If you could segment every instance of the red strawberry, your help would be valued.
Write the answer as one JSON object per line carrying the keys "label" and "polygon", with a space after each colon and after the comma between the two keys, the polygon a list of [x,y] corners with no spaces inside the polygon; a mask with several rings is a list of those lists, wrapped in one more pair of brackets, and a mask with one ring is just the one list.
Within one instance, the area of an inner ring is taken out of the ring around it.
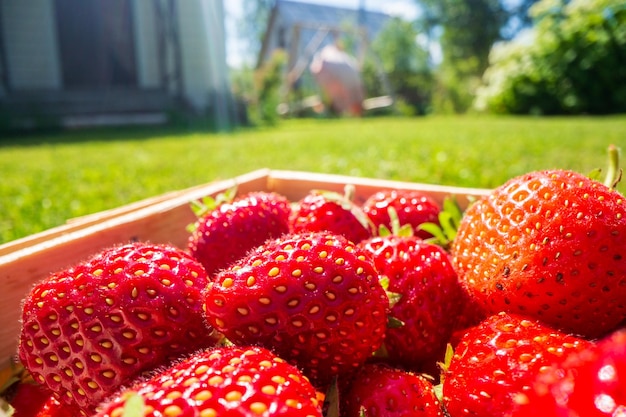
{"label": "red strawberry", "polygon": [[322,417],[321,409],[315,389],[299,370],[265,349],[257,347],[237,347],[233,346],[201,351],[158,373],[148,380],[139,383],[124,391],[102,406],[101,410],[95,417],[118,417],[124,415],[125,407],[129,407],[132,400],[146,411],[135,414],[148,417],[167,416],[216,416],[240,417],[253,416]]}
{"label": "red strawberry", "polygon": [[202,263],[210,277],[216,272],[244,255],[250,250],[271,238],[275,238],[289,231],[290,202],[283,196],[275,193],[267,192],[253,192],[238,198],[231,202],[218,203],[206,213],[202,213],[194,226],[188,242],[188,247],[191,254]]}
{"label": "red strawberry", "polygon": [[401,327],[391,326],[387,330],[384,344],[388,353],[388,359],[391,363],[415,370],[427,361],[437,361],[444,352],[461,309],[460,299],[463,293],[447,253],[441,247],[427,243],[414,236],[387,235],[377,237],[361,242],[359,246],[371,254],[381,278],[388,279],[387,291],[400,296],[399,300],[393,304],[390,315],[404,323]]}
{"label": "red strawberry", "polygon": [[359,371],[349,384],[346,390],[340,393],[342,403],[341,416],[346,417],[399,417],[403,416],[424,417],[437,417],[443,415],[440,403],[435,394],[434,388],[430,380],[421,375],[379,364],[366,364]]}
{"label": "red strawberry", "polygon": [[37,416],[40,410],[44,405],[52,396],[51,392],[45,387],[39,384],[32,382],[21,382],[16,384],[16,389],[10,403],[14,410],[12,417],[33,417]]}
{"label": "red strawberry", "polygon": [[555,170],[529,173],[512,179],[472,205],[465,213],[452,246],[454,263],[460,278],[471,294],[489,312],[510,311],[538,318],[555,327],[589,337],[597,337],[611,331],[626,318],[626,226],[626,199],[615,190],[575,172]]}
{"label": "red strawberry", "polygon": [[278,355],[300,366],[314,383],[321,387],[328,383],[333,376],[356,369],[380,346],[384,335],[389,301],[378,279],[377,273],[370,258],[344,237],[320,232],[288,235],[266,243],[216,276],[206,291],[206,311],[208,322],[236,344],[257,344],[273,349]]}
{"label": "red strawberry", "polygon": [[534,383],[531,391],[514,399],[521,406],[511,416],[518,417],[530,416],[559,417],[601,417],[625,415],[626,411],[626,329],[621,329],[583,351],[574,353],[540,373]]}
{"label": "red strawberry", "polygon": [[38,393],[25,393],[23,397],[15,400],[12,404],[15,410],[11,417],[71,417],[80,415],[81,411],[77,408],[66,404],[62,404],[57,400],[55,396],[49,393],[41,402],[33,395],[38,395]]}
{"label": "red strawberry", "polygon": [[438,216],[441,210],[436,201],[421,191],[388,189],[390,190],[382,190],[370,196],[363,204],[363,210],[378,229],[382,225],[391,230],[392,226],[390,217],[388,211],[391,206],[397,214],[398,220],[402,225],[409,224],[413,227],[414,235],[424,239],[432,237],[431,234],[420,229],[419,226],[425,223],[430,223],[439,224]]}
{"label": "red strawberry", "polygon": [[527,394],[537,374],[548,366],[570,354],[587,348],[591,342],[558,331],[538,321],[530,320],[518,315],[501,313],[491,316],[464,334],[456,348],[449,365],[442,375],[444,404],[450,415],[455,417],[468,416],[504,416],[511,411],[514,399]]}
{"label": "red strawberry", "polygon": [[457,321],[454,323],[451,337],[449,342],[454,348],[459,340],[468,329],[479,324],[482,321],[488,316],[481,305],[477,302],[475,298],[471,297],[466,291],[462,291],[461,295],[459,299],[459,303],[461,306],[460,312],[457,317]]}
{"label": "red strawberry", "polygon": [[202,308],[202,293],[208,282],[208,277],[200,264],[180,249],[162,245],[135,243],[107,249],[88,260],[66,270],[55,273],[36,285],[24,301],[19,349],[20,359],[36,381],[48,387],[63,404],[76,405],[88,416],[95,405],[117,388],[143,372],[162,365],[177,355],[216,343],[216,335],[204,322]]}
{"label": "red strawberry", "polygon": [[326,231],[344,236],[352,242],[357,243],[372,236],[375,232],[375,228],[359,205],[353,202],[350,191],[350,186],[344,195],[332,192],[317,190],[312,190],[296,204],[290,217],[290,229],[292,233]]}

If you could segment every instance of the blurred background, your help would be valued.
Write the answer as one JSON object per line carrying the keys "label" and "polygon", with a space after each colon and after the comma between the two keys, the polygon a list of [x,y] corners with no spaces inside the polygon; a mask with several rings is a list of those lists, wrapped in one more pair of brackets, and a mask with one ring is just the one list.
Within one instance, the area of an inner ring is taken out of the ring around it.
{"label": "blurred background", "polygon": [[0,0],[0,244],[64,224],[72,219],[218,179],[230,178],[261,168],[304,171],[490,189],[517,175],[536,169],[566,168],[586,173],[606,166],[607,145],[626,146],[626,0]]}
{"label": "blurred background", "polygon": [[626,109],[626,2],[622,0],[293,0],[22,0],[0,0],[0,130],[123,124],[154,124],[193,119],[202,119],[217,130],[240,125],[274,124],[280,118],[390,115],[418,116],[427,114],[480,112],[541,115],[623,113]]}

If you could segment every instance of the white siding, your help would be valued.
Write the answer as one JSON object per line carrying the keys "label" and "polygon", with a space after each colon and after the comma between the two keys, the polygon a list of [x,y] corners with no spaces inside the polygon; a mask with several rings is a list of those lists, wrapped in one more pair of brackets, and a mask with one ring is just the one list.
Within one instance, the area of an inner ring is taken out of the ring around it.
{"label": "white siding", "polygon": [[178,3],[179,28],[181,41],[184,94],[194,107],[202,109],[210,105],[210,95],[216,95],[224,94],[224,90],[228,88],[227,70],[225,60],[224,17],[222,2],[213,0],[190,0]]}
{"label": "white siding", "polygon": [[153,2],[142,0],[134,0],[133,5],[133,18],[135,39],[138,85],[141,88],[158,88],[160,85],[160,79],[158,57],[158,38],[156,22],[156,16]]}
{"label": "white siding", "polygon": [[10,86],[16,90],[57,89],[61,88],[61,78],[59,66],[56,31],[54,20],[54,11],[53,0],[29,0],[25,1],[0,1],[0,7],[2,7],[3,25]]}

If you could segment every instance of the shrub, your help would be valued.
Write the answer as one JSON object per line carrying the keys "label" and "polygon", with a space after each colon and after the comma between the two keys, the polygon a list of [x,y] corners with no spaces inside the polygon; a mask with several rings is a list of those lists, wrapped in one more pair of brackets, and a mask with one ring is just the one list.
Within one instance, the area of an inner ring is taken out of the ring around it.
{"label": "shrub", "polygon": [[476,108],[499,113],[528,114],[602,114],[626,112],[626,4],[621,0],[573,0],[566,4],[558,0],[541,0],[531,11],[535,27],[512,41],[493,46],[490,57],[490,66],[485,73],[482,87],[477,91]]}

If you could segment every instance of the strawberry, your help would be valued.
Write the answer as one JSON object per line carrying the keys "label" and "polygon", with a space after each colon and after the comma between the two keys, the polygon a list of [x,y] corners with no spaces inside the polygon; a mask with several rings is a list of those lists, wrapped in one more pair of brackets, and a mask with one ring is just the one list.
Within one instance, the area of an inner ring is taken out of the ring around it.
{"label": "strawberry", "polygon": [[352,188],[348,186],[345,194],[319,190],[312,190],[295,204],[290,217],[290,231],[294,233],[327,231],[336,234],[342,235],[352,242],[357,243],[374,235],[376,230],[368,217],[363,211],[361,207],[352,200]]}
{"label": "strawberry", "polygon": [[537,374],[553,363],[570,354],[587,348],[592,342],[559,331],[537,320],[530,320],[521,316],[502,312],[488,317],[478,325],[468,330],[463,336],[457,346],[450,362],[442,375],[444,404],[450,415],[455,417],[468,416],[504,416],[512,410],[514,399],[527,394]]}
{"label": "strawberry", "polygon": [[48,394],[41,402],[37,401],[39,398],[33,397],[39,393],[25,393],[23,397],[15,400],[12,404],[14,408],[14,414],[10,417],[64,417],[77,416],[81,413],[79,409],[59,402],[54,395],[48,393]]}
{"label": "strawberry", "polygon": [[268,239],[277,237],[289,231],[289,215],[291,211],[290,202],[282,195],[270,192],[251,192],[229,202],[217,201],[214,206],[209,206],[208,211],[198,213],[200,217],[192,227],[192,231],[188,240],[188,247],[190,254],[200,261],[210,277],[219,270],[226,267],[232,262],[245,255],[248,251],[261,244]]}
{"label": "strawberry", "polygon": [[116,417],[124,415],[133,402],[144,410],[135,414],[148,417],[167,416],[242,416],[322,417],[321,408],[315,389],[299,370],[265,349],[257,347],[241,347],[231,346],[197,352],[166,369],[120,393],[103,405],[95,417]]}
{"label": "strawberry", "polygon": [[426,417],[437,417],[443,415],[441,406],[430,380],[421,375],[381,364],[365,364],[349,382],[340,396],[342,401],[341,416],[346,417],[398,417],[403,416]]}
{"label": "strawberry", "polygon": [[387,329],[384,343],[388,356],[387,360],[392,364],[415,370],[428,361],[436,361],[444,351],[462,307],[459,302],[463,293],[447,252],[438,246],[425,242],[413,235],[389,234],[362,241],[358,246],[371,254],[381,278],[389,281],[387,290],[400,299],[392,305],[390,316],[403,322],[401,327],[391,326]]}
{"label": "strawberry", "polygon": [[465,291],[462,290],[458,301],[461,306],[460,312],[457,316],[457,320],[453,325],[452,334],[450,338],[449,343],[454,347],[466,331],[470,328],[477,325],[488,316],[480,304]]}
{"label": "strawberry", "polygon": [[51,392],[46,387],[34,382],[21,382],[15,385],[17,386],[15,392],[11,399],[10,403],[14,410],[12,417],[33,417],[37,416],[40,410],[52,396]]}
{"label": "strawberry", "polygon": [[217,335],[204,322],[202,308],[202,293],[209,280],[202,266],[182,250],[174,247],[144,243],[133,243],[105,249],[91,258],[68,269],[54,273],[33,287],[23,303],[21,332],[19,342],[19,357],[34,379],[51,390],[61,403],[76,406],[87,416],[92,412],[95,405],[117,388],[143,372],[162,365],[177,355],[216,343]]}
{"label": "strawberry", "polygon": [[377,229],[382,225],[392,230],[391,220],[388,211],[391,206],[396,211],[399,222],[404,225],[409,223],[413,228],[415,236],[425,239],[433,236],[429,233],[420,229],[420,225],[427,223],[439,224],[438,216],[441,210],[437,202],[429,196],[421,191],[409,190],[405,190],[386,189],[375,193],[367,198],[363,205],[363,210],[374,224]]}
{"label": "strawberry", "polygon": [[519,406],[511,416],[515,417],[534,416],[540,415],[547,417],[600,417],[624,415],[626,411],[626,329],[620,329],[584,350],[573,353],[541,372],[532,385],[533,389],[525,395],[520,395],[514,399]]}
{"label": "strawberry", "polygon": [[575,172],[563,170],[534,171],[511,179],[468,208],[463,217],[451,249],[456,270],[468,291],[488,313],[507,311],[538,318],[559,329],[592,338],[607,334],[626,318],[626,255],[623,250],[626,245],[626,201],[620,193],[596,181]]}
{"label": "strawberry", "polygon": [[381,344],[384,336],[389,301],[380,283],[373,263],[367,255],[342,236],[321,232],[290,234],[268,242],[233,264],[230,268],[220,272],[208,287],[205,300],[207,321],[235,344],[254,344],[272,349],[280,356],[299,366],[317,387],[323,387],[336,375],[354,370],[364,363]]}

